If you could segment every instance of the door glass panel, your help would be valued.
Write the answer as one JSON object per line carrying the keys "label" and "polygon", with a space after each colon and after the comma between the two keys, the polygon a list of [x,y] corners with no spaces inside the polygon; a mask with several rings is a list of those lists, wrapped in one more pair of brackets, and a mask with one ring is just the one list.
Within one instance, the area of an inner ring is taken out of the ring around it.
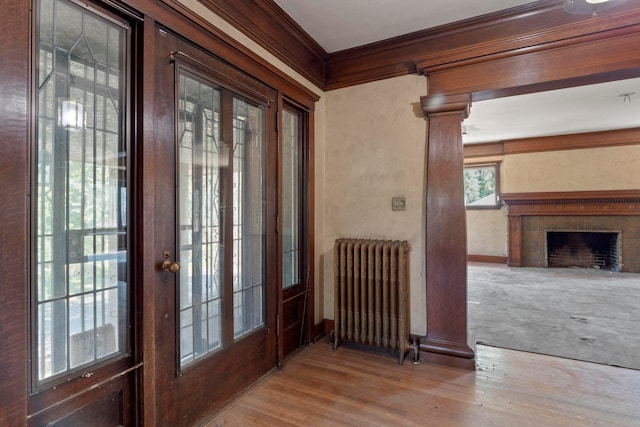
{"label": "door glass panel", "polygon": [[300,148],[301,144],[300,137],[301,117],[297,114],[286,109],[283,111],[282,156],[282,239],[283,288],[288,288],[300,283],[299,271],[300,243],[299,235],[300,223],[299,215],[300,203]]}
{"label": "door glass panel", "polygon": [[[264,263],[265,237],[264,217],[265,193],[264,170],[265,108],[250,103],[205,80],[178,67],[178,196],[179,259],[181,267],[179,277],[180,366],[184,367],[209,353],[231,344],[224,341],[228,333],[236,339],[264,324]],[[224,308],[226,295],[233,297],[233,316],[225,323]],[[230,151],[222,141],[221,132],[231,124],[233,131]],[[225,98],[232,102],[232,108],[223,108]],[[227,266],[232,270],[225,272],[225,258],[233,261]]]}
{"label": "door glass panel", "polygon": [[221,95],[219,90],[190,76],[181,70],[179,75],[178,126],[179,159],[178,163],[179,245],[180,251],[179,258],[181,266],[179,278],[180,359],[182,367],[222,346],[221,312],[223,279],[221,266],[223,245],[221,239],[222,234],[221,205],[221,172],[229,164],[220,143]]}
{"label": "door glass panel", "polygon": [[265,236],[264,218],[265,194],[263,172],[264,168],[265,112],[264,107],[255,106],[241,99],[234,97],[233,105],[233,277],[234,337],[239,337],[264,324],[264,286],[265,268],[264,264]]}
{"label": "door glass panel", "polygon": [[128,29],[65,0],[41,0],[39,9],[38,56],[37,133],[33,198],[33,250],[32,275],[34,306],[34,333],[33,376],[38,384],[62,376],[77,368],[128,352],[128,271],[127,266],[129,243],[126,219],[128,215],[127,188],[128,181],[125,101],[127,84],[126,56],[129,34]]}

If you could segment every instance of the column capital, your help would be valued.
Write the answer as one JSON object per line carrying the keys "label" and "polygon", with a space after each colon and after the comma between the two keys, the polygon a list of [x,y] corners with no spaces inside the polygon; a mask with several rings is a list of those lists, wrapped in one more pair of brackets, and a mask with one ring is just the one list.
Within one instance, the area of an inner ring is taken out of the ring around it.
{"label": "column capital", "polygon": [[421,107],[424,115],[428,117],[436,115],[453,114],[461,114],[461,120],[465,119],[469,116],[471,104],[471,96],[470,92],[465,94],[443,95],[431,95],[421,97]]}

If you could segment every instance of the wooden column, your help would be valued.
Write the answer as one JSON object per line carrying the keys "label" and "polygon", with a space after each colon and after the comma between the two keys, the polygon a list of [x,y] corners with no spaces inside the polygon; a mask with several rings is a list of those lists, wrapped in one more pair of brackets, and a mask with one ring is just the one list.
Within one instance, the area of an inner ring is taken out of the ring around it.
{"label": "wooden column", "polygon": [[426,217],[426,265],[427,335],[421,340],[420,348],[427,360],[470,367],[474,366],[474,353],[467,343],[467,276],[466,213],[464,203],[463,170],[463,151],[461,123],[470,113],[471,94],[421,97],[422,109],[428,120],[427,196]]}

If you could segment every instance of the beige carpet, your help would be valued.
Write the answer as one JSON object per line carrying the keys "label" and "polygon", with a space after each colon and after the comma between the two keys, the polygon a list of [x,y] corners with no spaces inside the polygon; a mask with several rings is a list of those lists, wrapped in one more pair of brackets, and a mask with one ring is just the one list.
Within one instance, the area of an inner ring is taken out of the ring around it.
{"label": "beige carpet", "polygon": [[640,274],[622,273],[585,269],[510,268],[499,264],[470,263],[468,267],[468,327],[476,342],[488,345],[636,369],[640,369]]}

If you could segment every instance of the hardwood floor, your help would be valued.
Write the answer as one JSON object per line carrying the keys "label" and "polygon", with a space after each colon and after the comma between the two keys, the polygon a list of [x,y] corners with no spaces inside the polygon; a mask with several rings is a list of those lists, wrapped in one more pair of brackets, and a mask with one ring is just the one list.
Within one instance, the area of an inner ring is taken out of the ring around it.
{"label": "hardwood floor", "polygon": [[353,349],[343,345],[334,352],[325,340],[306,348],[288,361],[282,370],[269,375],[208,423],[206,427],[254,426],[546,426],[640,426],[640,371],[484,346],[477,346],[476,372],[428,363],[414,365],[408,360],[401,366],[389,355]]}

